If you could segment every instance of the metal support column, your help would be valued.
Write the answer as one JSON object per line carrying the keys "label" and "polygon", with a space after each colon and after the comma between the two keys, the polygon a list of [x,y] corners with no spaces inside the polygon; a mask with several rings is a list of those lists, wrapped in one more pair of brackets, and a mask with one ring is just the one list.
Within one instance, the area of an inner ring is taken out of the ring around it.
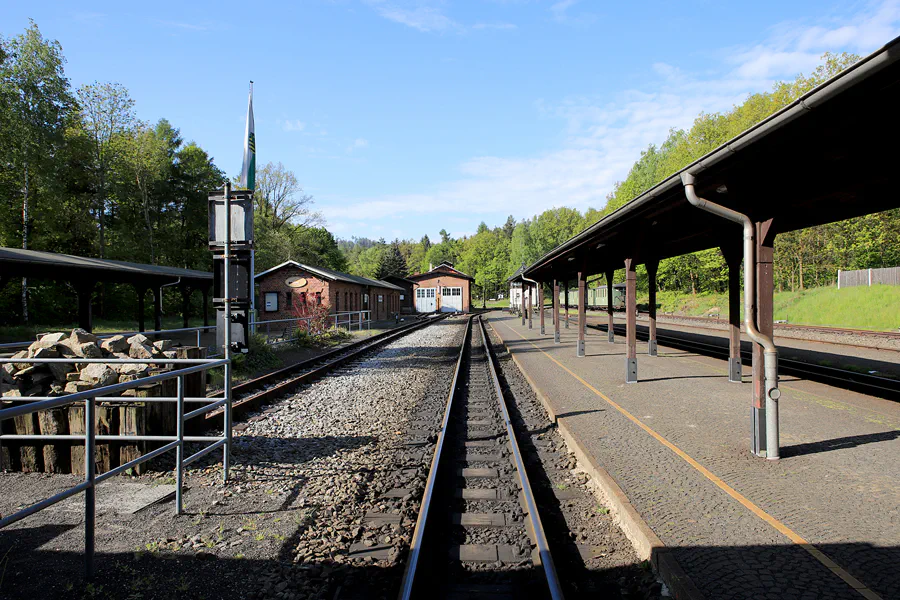
{"label": "metal support column", "polygon": [[554,326],[554,342],[558,344],[561,342],[560,335],[559,300],[559,281],[555,279],[553,281],[553,304]]}
{"label": "metal support column", "polygon": [[649,319],[648,356],[658,356],[657,331],[657,304],[656,300],[658,261],[653,260],[646,263],[646,268],[648,275],[649,297]]}
{"label": "metal support column", "polygon": [[608,324],[608,339],[609,343],[615,343],[614,321],[613,316],[613,283],[614,271],[606,271],[607,293],[607,302]]}
{"label": "metal support column", "polygon": [[176,515],[182,514],[183,508],[183,501],[182,490],[183,486],[184,434],[184,405],[185,383],[184,376],[177,377],[177,396],[176,435],[179,442],[176,448],[176,488],[175,509]]}
{"label": "metal support column", "polygon": [[626,383],[637,383],[636,332],[636,282],[635,261],[630,258],[625,259],[626,283],[626,301],[625,305],[626,317]]}
{"label": "metal support column", "polygon": [[545,311],[544,306],[543,285],[543,281],[538,284],[538,297],[540,316],[540,334],[543,335],[545,334]]}
{"label": "metal support column", "polygon": [[209,288],[207,287],[202,289],[203,303],[203,323],[204,327],[209,327],[208,307],[209,308],[208,300],[209,292]]}
{"label": "metal support column", "polygon": [[729,295],[728,302],[729,324],[729,382],[742,383],[741,348],[741,316],[740,312],[741,298],[741,262],[742,256],[740,248],[724,247],[721,250],[728,267],[728,291]]}
{"label": "metal support column", "polygon": [[86,398],[85,403],[85,480],[88,485],[85,490],[85,579],[89,581],[93,580],[94,570],[95,538],[96,500],[95,486],[96,440],[95,398]]}
{"label": "metal support column", "polygon": [[[763,346],[753,343],[752,365],[753,387],[752,430],[752,450],[755,454],[769,458],[777,458],[778,438],[778,414],[777,401],[766,398]],[[758,330],[764,335],[772,338],[774,329],[773,310],[773,298],[774,290],[773,271],[774,249],[774,232],[771,226],[773,221],[770,220],[756,224],[756,249],[755,256],[757,291],[756,298],[756,321]],[[768,448],[775,448],[775,456],[769,457]],[[769,438],[774,435],[774,440]]]}
{"label": "metal support column", "polygon": [[564,283],[564,299],[565,305],[564,309],[565,313],[565,328],[568,329],[569,327],[569,280],[567,279]]}
{"label": "metal support column", "polygon": [[584,271],[578,271],[578,318],[577,322],[578,332],[578,339],[576,352],[576,356],[581,357],[585,357],[585,338],[586,316],[586,276]]}
{"label": "metal support column", "polygon": [[189,325],[190,307],[190,302],[192,290],[190,287],[185,285],[180,287],[182,298],[182,307],[183,327],[188,329]]}

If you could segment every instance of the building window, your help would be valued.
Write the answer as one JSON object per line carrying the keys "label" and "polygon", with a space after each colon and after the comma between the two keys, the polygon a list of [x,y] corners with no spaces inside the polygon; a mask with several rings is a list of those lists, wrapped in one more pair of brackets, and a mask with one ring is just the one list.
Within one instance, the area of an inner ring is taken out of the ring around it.
{"label": "building window", "polygon": [[278,312],[278,292],[265,292],[265,312]]}
{"label": "building window", "polygon": [[402,301],[405,299],[405,295],[404,294],[400,294],[399,296],[399,300]]}
{"label": "building window", "polygon": [[300,306],[301,310],[305,311],[307,307],[307,293],[305,292],[301,292],[300,295]]}
{"label": "building window", "polygon": [[347,311],[351,310],[348,301],[348,292],[344,291],[344,299],[345,311]]}
{"label": "building window", "polygon": [[286,291],[285,294],[285,308],[289,310],[292,306],[292,292],[290,291]]}
{"label": "building window", "polygon": [[322,304],[322,297],[321,292],[316,292],[316,306],[321,306]]}
{"label": "building window", "polygon": [[383,301],[383,295],[378,294],[378,303],[382,303]]}
{"label": "building window", "polygon": [[340,293],[336,291],[335,300],[335,312],[340,312]]}

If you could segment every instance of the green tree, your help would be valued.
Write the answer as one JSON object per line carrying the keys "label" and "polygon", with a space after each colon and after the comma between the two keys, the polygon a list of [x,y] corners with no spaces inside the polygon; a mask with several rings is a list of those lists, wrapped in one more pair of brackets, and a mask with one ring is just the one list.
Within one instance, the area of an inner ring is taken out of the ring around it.
{"label": "green tree", "polygon": [[379,258],[379,262],[376,274],[377,279],[383,279],[390,276],[406,277],[407,273],[406,262],[400,251],[399,243],[394,243],[384,249]]}

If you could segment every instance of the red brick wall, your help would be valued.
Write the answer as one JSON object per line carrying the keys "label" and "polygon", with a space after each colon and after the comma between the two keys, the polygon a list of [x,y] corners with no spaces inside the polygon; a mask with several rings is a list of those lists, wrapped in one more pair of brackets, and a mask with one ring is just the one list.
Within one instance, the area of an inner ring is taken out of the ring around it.
{"label": "red brick wall", "polygon": [[[443,287],[462,287],[462,308],[463,312],[469,312],[471,303],[471,298],[470,281],[466,279],[444,273],[437,273],[432,276],[418,280],[416,283],[416,288],[437,288],[437,308],[439,312],[443,305],[441,293]],[[413,306],[415,306],[415,298],[413,298]],[[415,290],[413,290],[413,297],[415,294]]]}

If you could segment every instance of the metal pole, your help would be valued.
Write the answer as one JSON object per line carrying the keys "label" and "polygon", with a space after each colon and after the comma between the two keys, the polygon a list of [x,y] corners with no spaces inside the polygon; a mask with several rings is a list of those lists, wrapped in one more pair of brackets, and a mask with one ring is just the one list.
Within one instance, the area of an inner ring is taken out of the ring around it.
{"label": "metal pole", "polygon": [[231,327],[232,323],[230,277],[231,251],[231,183],[226,180],[224,189],[225,195],[224,199],[226,220],[224,247],[224,323],[225,327],[224,338],[224,357],[227,362],[224,367],[224,398],[226,402],[224,406],[224,433],[225,443],[223,449],[223,480],[227,481],[229,476],[232,427],[231,352]]}
{"label": "metal pole", "polygon": [[648,355],[653,356],[658,356],[657,329],[657,312],[656,303],[658,262],[654,260],[646,263],[648,277],[649,295],[649,322]]}
{"label": "metal pole", "polygon": [[626,284],[626,383],[637,383],[636,333],[636,278],[635,263],[632,258],[625,258]]}
{"label": "metal pole", "polygon": [[560,298],[559,281],[555,278],[553,281],[553,304],[554,326],[554,343],[558,344],[561,343],[560,332],[560,323],[559,306]]}
{"label": "metal pole", "polygon": [[571,282],[567,278],[565,282],[564,300],[565,304],[565,328],[568,329],[569,327],[569,283]]}
{"label": "metal pole", "polygon": [[183,470],[184,448],[184,376],[177,377],[177,429],[176,434],[178,438],[178,445],[176,449],[176,515],[182,514],[183,506]]}
{"label": "metal pole", "polygon": [[533,322],[532,318],[533,312],[532,300],[533,296],[533,288],[529,284],[528,303],[528,328],[531,329],[533,328]]}
{"label": "metal pole", "polygon": [[586,313],[586,286],[585,273],[582,271],[578,271],[578,318],[577,322],[578,326],[578,338],[576,350],[576,357],[585,357],[585,335]]}
{"label": "metal pole", "polygon": [[85,579],[89,581],[93,579],[94,569],[95,535],[95,507],[96,499],[94,483],[95,477],[95,407],[94,398],[86,398],[85,404],[85,481],[89,484],[85,491]]}
{"label": "metal pole", "polygon": [[607,302],[608,324],[608,343],[615,343],[614,321],[613,312],[613,302],[614,290],[613,283],[614,271],[606,271],[607,289]]}
{"label": "metal pole", "polygon": [[200,347],[201,345],[201,331],[199,328],[196,332],[197,336],[197,347]]}
{"label": "metal pole", "polygon": [[545,335],[545,314],[543,292],[543,283],[540,283],[538,287],[538,297],[540,316],[540,331],[541,335]]}

